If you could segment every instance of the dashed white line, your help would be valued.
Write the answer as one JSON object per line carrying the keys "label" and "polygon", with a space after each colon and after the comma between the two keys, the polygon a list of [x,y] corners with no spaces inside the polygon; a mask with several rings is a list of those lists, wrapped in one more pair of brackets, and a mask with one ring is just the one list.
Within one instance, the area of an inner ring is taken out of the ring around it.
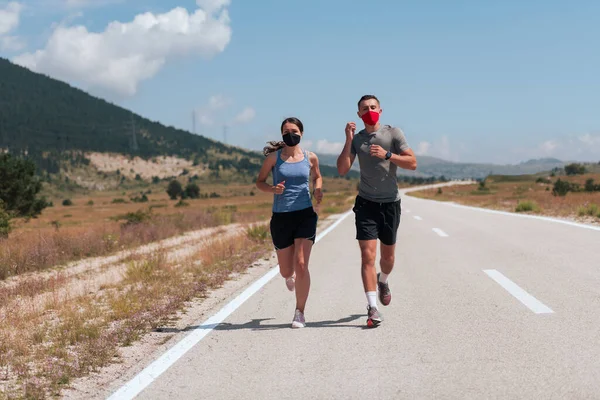
{"label": "dashed white line", "polygon": [[449,235],[447,234],[442,230],[438,228],[432,228],[432,230],[440,236],[443,237],[448,237]]}
{"label": "dashed white line", "polygon": [[484,270],[484,272],[512,295],[536,314],[545,314],[554,313],[554,311],[539,301],[497,270]]}
{"label": "dashed white line", "polygon": [[[225,306],[217,313],[202,323],[202,329],[195,329],[163,354],[118,390],[111,395],[107,400],[128,400],[133,399],[170,367],[188,351],[200,341],[232,313],[274,277],[278,275],[279,271],[278,264],[247,288],[238,296]],[[348,211],[316,237],[316,243],[330,232],[344,220],[353,211]]]}
{"label": "dashed white line", "polygon": [[413,218],[420,221],[421,220],[423,219],[419,216],[414,216]]}

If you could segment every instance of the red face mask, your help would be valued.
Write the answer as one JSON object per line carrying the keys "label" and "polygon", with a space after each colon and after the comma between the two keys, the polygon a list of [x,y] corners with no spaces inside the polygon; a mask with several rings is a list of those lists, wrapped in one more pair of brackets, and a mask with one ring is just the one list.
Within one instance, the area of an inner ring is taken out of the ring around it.
{"label": "red face mask", "polygon": [[367,112],[361,116],[361,118],[365,124],[372,126],[376,125],[379,120],[380,114],[377,112],[373,111],[369,111]]}

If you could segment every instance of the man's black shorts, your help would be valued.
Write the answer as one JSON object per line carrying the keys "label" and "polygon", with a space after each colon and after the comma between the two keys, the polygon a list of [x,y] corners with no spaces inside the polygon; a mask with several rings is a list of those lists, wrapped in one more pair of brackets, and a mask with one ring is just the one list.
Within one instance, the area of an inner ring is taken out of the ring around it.
{"label": "man's black shorts", "polygon": [[372,202],[357,195],[353,209],[355,214],[356,236],[356,240],[374,240],[379,239],[384,245],[392,245],[396,243],[397,233],[399,227],[401,214],[401,200],[385,203]]}
{"label": "man's black shorts", "polygon": [[273,242],[275,249],[280,250],[288,247],[294,244],[294,239],[299,238],[303,238],[315,241],[318,216],[312,207],[304,209],[290,212],[273,212],[270,224],[270,229]]}

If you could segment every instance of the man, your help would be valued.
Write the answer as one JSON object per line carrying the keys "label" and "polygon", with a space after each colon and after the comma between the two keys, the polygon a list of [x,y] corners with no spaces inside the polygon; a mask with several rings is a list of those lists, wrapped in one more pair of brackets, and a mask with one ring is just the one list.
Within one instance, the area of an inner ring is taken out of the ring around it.
{"label": "man", "polygon": [[[358,102],[358,115],[363,121],[366,128],[355,134],[356,124],[352,122],[347,123],[345,130],[346,138],[345,145],[337,161],[338,173],[342,176],[348,173],[358,153],[360,172],[359,190],[353,209],[355,214],[356,236],[360,246],[362,263],[362,279],[368,302],[367,311],[367,327],[376,327],[383,321],[377,306],[377,288],[379,292],[379,300],[385,307],[391,303],[391,293],[387,279],[394,267],[396,238],[401,216],[400,197],[396,173],[398,167],[415,171],[417,163],[414,153],[409,147],[401,129],[387,125],[383,125],[378,121],[382,112],[379,100],[373,95],[365,95]],[[377,250],[377,240],[379,240],[381,253],[380,262],[381,273],[377,273],[375,266]]]}

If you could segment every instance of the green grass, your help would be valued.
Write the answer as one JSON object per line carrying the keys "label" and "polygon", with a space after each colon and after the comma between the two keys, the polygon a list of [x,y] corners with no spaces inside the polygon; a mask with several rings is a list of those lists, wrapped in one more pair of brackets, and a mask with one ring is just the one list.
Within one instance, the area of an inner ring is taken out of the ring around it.
{"label": "green grass", "polygon": [[517,212],[531,212],[531,211],[535,212],[539,212],[540,208],[536,203],[532,201],[527,200],[525,201],[519,201],[519,202],[515,210]]}
{"label": "green grass", "polygon": [[579,207],[577,211],[578,216],[595,216],[599,218],[600,218],[600,208],[598,205],[594,204],[590,204],[588,205]]}

